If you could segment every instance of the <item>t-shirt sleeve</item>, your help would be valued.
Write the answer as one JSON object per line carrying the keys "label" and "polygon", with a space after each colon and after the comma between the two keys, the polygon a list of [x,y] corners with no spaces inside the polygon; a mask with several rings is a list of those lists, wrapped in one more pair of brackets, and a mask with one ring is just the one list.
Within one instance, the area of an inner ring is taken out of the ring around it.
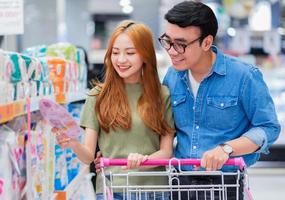
{"label": "t-shirt sleeve", "polygon": [[88,96],[83,107],[83,108],[80,119],[80,126],[83,128],[89,128],[95,130],[98,134],[99,132],[99,125],[95,112],[95,108],[96,96]]}
{"label": "t-shirt sleeve", "polygon": [[164,85],[162,88],[162,91],[163,101],[165,108],[165,119],[167,123],[171,128],[175,128],[174,123],[173,115],[172,110],[171,104],[170,95],[168,88],[167,89]]}

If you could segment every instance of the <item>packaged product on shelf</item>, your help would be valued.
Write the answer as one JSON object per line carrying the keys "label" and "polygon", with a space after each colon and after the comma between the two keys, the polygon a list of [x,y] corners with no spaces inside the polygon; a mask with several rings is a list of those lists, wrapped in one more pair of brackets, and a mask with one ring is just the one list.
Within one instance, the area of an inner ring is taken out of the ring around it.
{"label": "packaged product on shelf", "polygon": [[[40,77],[38,81],[36,81],[37,85],[37,94],[41,96],[49,94],[53,95],[54,93],[57,102],[62,104],[67,103],[72,96],[79,91],[80,92],[86,89],[87,81],[87,68],[85,60],[85,54],[83,49],[77,48],[73,45],[69,43],[57,43],[48,46],[44,46],[32,47],[24,50],[24,55],[29,57],[32,56],[36,56],[40,61],[41,69],[41,73]],[[21,88],[25,88],[22,82],[19,86],[18,90],[21,90]],[[46,80],[46,75],[48,75],[48,80]],[[30,81],[30,84],[33,84],[33,81]]]}
{"label": "packaged product on shelf", "polygon": [[32,175],[28,177],[29,193],[29,198],[32,199],[39,200],[46,199],[50,199],[53,192],[53,181],[54,174],[53,167],[51,168],[50,164],[50,159],[54,160],[53,159],[53,155],[50,154],[51,151],[53,154],[54,144],[51,132],[48,125],[42,121],[38,119],[42,118],[38,112],[37,114],[33,115],[32,123],[35,124],[32,128],[34,129],[31,131],[29,147],[28,145],[29,150],[29,154],[30,164],[28,174]]}
{"label": "packaged product on shelf", "polygon": [[66,72],[66,60],[65,60],[61,58],[47,58],[47,62],[50,71],[49,76],[50,81],[53,83],[54,92],[56,96],[56,101],[60,103],[65,103],[66,101],[66,94],[68,90],[68,83],[65,78]]}
{"label": "packaged product on shelf", "polygon": [[45,156],[44,147],[44,143],[42,135],[42,133],[31,131],[30,137],[30,141],[29,146],[28,145],[29,150],[27,154],[29,162],[28,161],[27,182],[28,187],[27,194],[28,198],[31,199],[39,200],[43,198],[44,194],[44,185],[47,181],[47,177],[45,175],[45,165],[44,161]]}
{"label": "packaged product on shelf", "polygon": [[11,75],[11,81],[14,85],[15,89],[15,95],[14,100],[24,99],[29,92],[29,88],[28,77],[27,71],[25,66],[25,62],[21,57],[19,54],[10,52],[10,58],[12,62],[13,72]]}
{"label": "packaged product on shelf", "polygon": [[[67,164],[68,169],[69,181],[70,181],[78,174],[81,168],[82,163],[81,162],[73,151],[69,149],[66,150],[68,151]],[[67,108],[69,113],[70,113],[74,120],[78,122],[79,124],[81,110],[82,110],[83,103],[70,103],[72,104],[68,104]],[[77,139],[82,142],[83,140],[83,130],[81,130],[81,134],[80,135]]]}
{"label": "packaged product on shelf", "polygon": [[8,127],[16,133],[16,138],[17,144],[16,148],[14,148],[13,152],[17,162],[18,163],[19,173],[18,181],[17,182],[18,186],[17,186],[21,192],[21,196],[23,196],[26,190],[25,189],[27,185],[27,156],[26,152],[27,142],[27,124],[26,117],[24,116],[20,116],[6,123]]}
{"label": "packaged product on shelf", "polygon": [[[3,169],[0,173],[0,200],[25,199],[32,199],[36,200],[49,199],[53,199],[54,191],[63,191],[74,179],[79,174],[81,163],[74,152],[70,149],[62,149],[56,142],[55,136],[51,130],[50,122],[44,120],[38,108],[38,103],[42,98],[49,99],[53,99],[52,95],[56,94],[56,101],[59,103],[78,100],[80,95],[77,95],[74,99],[68,98],[70,94],[74,95],[80,90],[79,82],[84,79],[83,71],[78,70],[85,70],[81,62],[85,62],[82,52],[73,45],[65,43],[48,46],[40,46],[27,49],[21,54],[14,52],[0,51],[0,91],[0,112],[0,123],[6,123],[0,125],[0,165]],[[57,114],[52,114],[60,119],[64,127],[71,130],[68,136],[82,140],[82,131],[78,125],[81,107],[81,105],[71,108],[72,114],[70,115],[65,108]]]}
{"label": "packaged product on shelf", "polygon": [[77,86],[78,87],[77,90],[81,90],[87,88],[87,66],[88,68],[86,61],[84,60],[88,59],[85,57],[87,56],[85,52],[84,53],[84,49],[77,47],[77,55],[78,71],[78,78],[79,82]]}
{"label": "packaged product on shelf", "polygon": [[67,105],[67,107],[68,111],[75,120],[79,123],[81,111],[83,106],[83,103],[71,103]]}
{"label": "packaged product on shelf", "polygon": [[[41,137],[43,137],[43,146],[38,146],[40,147],[44,147],[44,150],[42,150],[43,154],[39,154],[43,156],[42,159],[44,163],[43,167],[45,168],[45,172],[44,177],[45,175],[45,180],[43,190],[44,198],[41,199],[51,199],[51,197],[50,197],[53,193],[54,189],[55,165],[55,156],[54,158],[55,152],[55,138],[54,134],[52,134],[50,125],[45,121],[43,120],[39,120],[37,119],[38,117],[42,119],[42,118],[39,112],[36,112],[35,116],[33,116],[34,120],[38,121],[37,122],[36,128],[36,132],[41,133]],[[48,198],[46,198],[47,196],[48,194]]]}
{"label": "packaged product on shelf", "polygon": [[57,43],[49,46],[48,45],[47,51],[46,53],[47,57],[57,57],[68,60],[76,62],[76,47],[73,45],[69,43]]}
{"label": "packaged product on shelf", "polygon": [[12,83],[16,83],[21,81],[22,80],[21,75],[21,73],[19,61],[19,54],[14,52],[10,52],[8,53],[11,63],[12,61],[12,70],[13,74],[12,72],[10,79]]}
{"label": "packaged product on shelf", "polygon": [[71,191],[69,195],[68,193],[68,199],[71,200],[79,200],[77,199],[84,200],[95,200],[95,195],[96,197],[94,190],[91,180],[91,179],[93,175],[91,174],[87,174],[85,175],[77,182],[78,183],[73,185],[73,189]]}
{"label": "packaged product on shelf", "polygon": [[26,77],[25,77],[28,81],[33,80],[39,80],[40,78],[40,71],[41,69],[37,66],[37,62],[36,58],[28,57],[30,56],[21,55],[21,57],[24,62],[22,62],[22,66],[24,71],[26,75]]}
{"label": "packaged product on shelf", "polygon": [[54,190],[56,191],[60,190],[64,190],[65,188],[68,184],[68,177],[67,170],[66,157],[65,150],[61,148],[57,143],[55,146],[55,173],[54,186]]}
{"label": "packaged product on shelf", "polygon": [[28,48],[23,51],[23,54],[25,54],[32,57],[36,57],[41,58],[39,57],[44,57],[46,56],[47,46],[45,45],[38,45],[40,46],[36,46]]}
{"label": "packaged product on shelf", "polygon": [[52,95],[54,94],[54,90],[52,82],[49,77],[50,77],[50,70],[48,65],[47,60],[46,58],[39,58],[41,70],[39,85],[39,96],[43,96]]}
{"label": "packaged product on shelf", "polygon": [[14,151],[16,148],[16,137],[15,132],[8,127],[4,125],[0,127],[0,165],[2,170],[0,172],[0,178],[1,182],[0,187],[0,200],[20,199],[20,189],[18,184],[19,178],[19,167],[15,157]]}
{"label": "packaged product on shelf", "polygon": [[30,83],[29,84],[29,95],[30,97],[34,97],[38,95],[38,82],[40,81],[41,75],[41,71],[42,69],[40,65],[42,65],[41,64],[37,58],[29,57],[31,56],[21,55],[22,60],[21,61],[21,72],[27,76],[23,77],[22,75],[22,81]]}
{"label": "packaged product on shelf", "polygon": [[39,81],[40,77],[41,69],[39,66],[39,61],[31,57],[12,52],[9,52],[9,55],[11,63],[12,69],[12,73],[10,79],[11,83],[15,86],[15,91],[14,100],[23,99],[27,97],[36,96],[38,94],[36,81]]}
{"label": "packaged product on shelf", "polygon": [[77,83],[78,85],[78,65],[74,62],[67,61],[66,66],[66,74],[65,79],[68,84],[67,92],[72,93],[72,92],[76,92],[78,88]]}
{"label": "packaged product on shelf", "polygon": [[75,155],[71,149],[65,149],[66,159],[67,169],[68,177],[68,181],[70,184],[72,180],[78,175],[80,168],[80,162],[77,157],[76,154]]}
{"label": "packaged product on shelf", "polygon": [[52,83],[49,78],[49,65],[48,67],[46,56],[47,46],[43,45],[32,47],[25,49],[23,52],[23,56],[22,56],[28,63],[29,61],[29,57],[36,70],[34,74],[33,75],[31,80],[36,82],[37,92],[37,96],[52,95],[53,93],[53,87]]}
{"label": "packaged product on shelf", "polygon": [[[54,149],[55,143],[55,136],[52,134],[48,134],[48,138],[47,139],[48,143],[48,147],[49,151],[47,153],[47,172],[46,170],[47,175],[49,178],[48,184],[48,188],[49,194],[52,194],[54,190],[54,186],[55,172],[55,156],[54,158],[55,152],[55,147]],[[48,129],[48,133],[51,133],[50,128]],[[47,132],[46,129],[45,132]],[[45,128],[47,127],[46,125]]]}
{"label": "packaged product on shelf", "polygon": [[10,81],[10,77],[12,72],[12,69],[11,62],[9,62],[9,58],[6,53],[6,52],[0,49],[0,89],[1,87],[0,96],[1,96],[0,101],[0,105],[9,103],[14,100],[14,90],[13,86]]}

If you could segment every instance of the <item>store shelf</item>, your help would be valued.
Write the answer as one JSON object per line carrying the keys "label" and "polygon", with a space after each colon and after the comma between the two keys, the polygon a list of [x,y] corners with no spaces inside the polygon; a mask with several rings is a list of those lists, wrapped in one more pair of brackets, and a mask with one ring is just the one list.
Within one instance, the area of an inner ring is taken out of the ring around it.
{"label": "store shelf", "polygon": [[16,101],[6,104],[0,105],[0,124],[3,123],[7,122],[18,116],[22,115],[26,113],[26,101],[24,100],[18,100],[20,101]]}
{"label": "store shelf", "polygon": [[70,93],[67,95],[66,102],[67,103],[77,102],[78,101],[85,100],[87,95],[88,90],[85,90],[81,92],[76,92]]}
{"label": "store shelf", "polygon": [[[14,118],[19,116],[24,115],[27,113],[27,100],[23,99],[23,100],[16,101],[6,104],[0,105],[0,124],[5,123],[9,121],[14,119]],[[65,102],[61,102],[62,104],[66,104],[83,100],[87,97],[86,96],[88,90],[85,90],[81,92],[77,92],[66,94]],[[49,95],[51,96],[35,97],[30,98],[30,112],[38,111],[39,107],[39,101],[44,98],[45,99],[55,100],[55,96],[53,95]]]}

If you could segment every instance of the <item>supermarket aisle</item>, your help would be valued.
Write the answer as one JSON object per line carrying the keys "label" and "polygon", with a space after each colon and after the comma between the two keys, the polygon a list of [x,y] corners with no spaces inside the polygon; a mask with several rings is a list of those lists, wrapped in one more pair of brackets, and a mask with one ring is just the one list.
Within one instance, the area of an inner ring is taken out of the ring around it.
{"label": "supermarket aisle", "polygon": [[249,178],[249,184],[254,200],[280,200],[285,199],[285,168],[252,168],[248,170]]}

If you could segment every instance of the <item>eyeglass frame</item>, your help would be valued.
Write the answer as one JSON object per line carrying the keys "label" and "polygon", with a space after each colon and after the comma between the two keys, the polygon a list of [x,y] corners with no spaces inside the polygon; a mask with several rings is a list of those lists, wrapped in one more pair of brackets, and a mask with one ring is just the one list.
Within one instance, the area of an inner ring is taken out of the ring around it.
{"label": "eyeglass frame", "polygon": [[168,51],[171,49],[172,46],[176,52],[180,54],[184,54],[186,50],[186,49],[188,46],[193,44],[202,38],[202,36],[200,36],[197,38],[193,40],[186,44],[178,44],[182,46],[183,50],[183,52],[179,52],[175,47],[176,44],[177,46],[177,43],[175,42],[170,41],[172,40],[168,40],[169,42],[169,46],[170,44],[169,48],[165,48],[162,44],[161,40],[162,40],[166,41],[167,40],[162,38],[166,35],[162,35],[162,36],[158,38],[158,40],[162,47]]}

